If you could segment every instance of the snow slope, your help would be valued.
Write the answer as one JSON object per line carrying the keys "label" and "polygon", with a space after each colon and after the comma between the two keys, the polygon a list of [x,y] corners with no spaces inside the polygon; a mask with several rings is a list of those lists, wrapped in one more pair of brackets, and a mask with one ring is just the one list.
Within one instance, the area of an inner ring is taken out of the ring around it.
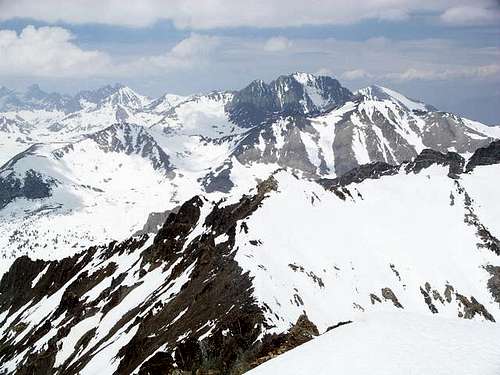
{"label": "snow slope", "polygon": [[248,372],[249,375],[289,374],[294,375],[312,374],[317,375],[343,374],[356,375],[397,375],[402,374],[425,375],[468,375],[472,374],[495,375],[500,374],[500,347],[498,343],[500,336],[500,327],[494,324],[433,318],[417,314],[399,313],[375,313],[361,315],[352,323],[337,328],[276,358],[271,360]]}
{"label": "snow slope", "polygon": [[[164,197],[174,196],[175,188],[172,184],[172,170],[167,157],[143,127],[122,124],[107,129],[74,143],[40,145],[32,147],[29,153],[5,166],[0,171],[0,177],[21,181],[35,169],[50,191],[39,199],[31,199],[20,192],[0,210],[0,251],[3,259],[0,272],[4,272],[15,258],[24,254],[47,259],[58,259],[95,244],[117,239],[127,238],[144,224],[150,212],[165,210],[177,205]],[[140,170],[140,178],[134,178]]]}
{"label": "snow slope", "polygon": [[[202,196],[191,198],[170,214],[156,236],[134,236],[122,242],[90,248],[71,257],[51,262],[18,258],[0,282],[0,368],[9,373],[37,368],[40,373],[96,373],[108,370],[118,374],[197,369],[225,371],[247,369],[273,356],[296,337],[293,333],[304,316],[317,333],[324,334],[303,349],[347,332],[338,344],[325,344],[326,351],[333,345],[343,347],[344,358],[358,357],[359,372],[370,362],[356,356],[375,346],[388,348],[372,360],[388,371],[407,359],[408,350],[399,351],[394,358],[392,347],[413,348],[421,342],[421,356],[408,360],[408,367],[424,372],[456,370],[447,356],[464,349],[474,357],[460,364],[464,370],[496,371],[498,350],[491,345],[498,336],[497,322],[500,317],[498,278],[500,274],[498,228],[499,203],[489,197],[499,172],[498,144],[477,152],[486,158],[468,173],[454,171],[463,161],[457,154],[423,153],[415,161],[397,166],[375,163],[337,180],[310,180],[293,170],[265,171],[270,177],[243,193],[219,196],[213,201]],[[459,346],[465,338],[474,340],[471,348]],[[326,333],[330,328],[348,320],[354,322]],[[293,351],[283,356],[294,362]],[[335,362],[332,366],[345,366],[345,362]],[[453,343],[451,349],[441,343]]]}
{"label": "snow slope", "polygon": [[[466,192],[472,197],[475,210],[475,196],[483,198],[488,195],[485,186],[493,186],[500,176],[500,168],[495,164],[482,174],[482,179],[470,184],[476,189],[465,190],[460,182],[449,178],[445,167],[433,166],[419,173],[401,173],[376,180],[369,179],[346,187],[344,200],[314,182],[298,179],[287,173],[276,174],[279,190],[270,194],[259,210],[246,221],[248,232],[238,234],[235,245],[238,249],[236,260],[254,279],[256,298],[265,309],[269,325],[278,332],[288,329],[305,310],[321,332],[338,322],[350,320],[359,311],[393,310],[396,304],[390,297],[393,293],[402,309],[429,315],[433,313],[425,300],[424,293],[433,296],[435,313],[449,317],[464,315],[464,306],[460,300],[445,297],[452,290],[467,297],[474,296],[497,320],[500,316],[500,307],[485,286],[491,276],[484,268],[487,264],[498,264],[498,255],[488,249],[478,247],[477,228],[464,222],[464,217],[467,211]],[[498,236],[500,204],[491,199],[482,208],[491,215],[484,214],[486,226]],[[472,181],[475,177],[466,175],[466,180]]]}

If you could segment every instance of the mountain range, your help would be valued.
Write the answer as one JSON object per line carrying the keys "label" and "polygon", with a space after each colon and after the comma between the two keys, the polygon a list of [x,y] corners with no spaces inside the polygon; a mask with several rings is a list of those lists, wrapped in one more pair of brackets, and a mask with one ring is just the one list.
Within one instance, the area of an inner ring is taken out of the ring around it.
{"label": "mountain range", "polygon": [[[440,110],[385,87],[372,86],[352,92],[331,77],[295,72],[267,83],[257,79],[241,90],[182,96],[167,94],[153,100],[119,84],[70,96],[45,92],[36,85],[21,93],[0,88],[0,256],[0,374],[96,374],[241,373],[294,348],[308,341],[329,342],[319,335],[360,330],[356,324],[367,316],[390,316],[396,312],[429,319],[474,320],[500,333],[494,322],[500,318],[500,213],[496,187],[500,178],[500,127],[493,127]],[[480,340],[483,329],[469,331]]]}

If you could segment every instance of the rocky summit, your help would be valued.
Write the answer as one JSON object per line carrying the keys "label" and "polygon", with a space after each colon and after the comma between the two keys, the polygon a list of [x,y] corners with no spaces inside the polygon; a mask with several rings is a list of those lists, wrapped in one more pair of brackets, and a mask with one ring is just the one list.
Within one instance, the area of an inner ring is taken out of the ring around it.
{"label": "rocky summit", "polygon": [[[353,92],[331,77],[296,72],[267,82],[257,80],[240,90],[182,96],[167,94],[151,99],[119,84],[70,95],[47,93],[36,85],[23,92],[0,88],[0,374],[203,374],[282,373],[291,366],[300,373],[304,361],[328,347],[347,358],[352,354],[369,357],[371,344],[406,353],[407,340],[425,344],[444,359],[450,357],[446,342],[456,348],[470,341],[469,353],[476,353],[488,363],[496,354],[493,343],[500,333],[500,206],[497,188],[500,177],[500,127],[492,127],[440,110],[385,87],[372,86]],[[442,373],[451,373],[454,364],[439,360]],[[461,365],[463,369],[474,369],[475,357]],[[371,364],[386,362],[383,355],[370,359]],[[415,357],[415,369],[427,361]],[[428,341],[432,331],[438,339]]]}

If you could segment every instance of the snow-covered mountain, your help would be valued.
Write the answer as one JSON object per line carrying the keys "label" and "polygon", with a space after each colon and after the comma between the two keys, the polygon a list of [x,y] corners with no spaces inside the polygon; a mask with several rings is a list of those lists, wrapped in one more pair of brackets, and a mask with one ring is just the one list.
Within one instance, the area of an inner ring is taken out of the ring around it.
{"label": "snow-covered mountain", "polygon": [[[172,183],[175,172],[167,154],[142,126],[128,124],[117,124],[72,143],[35,144],[0,168],[0,229],[2,236],[0,248],[2,257],[12,259],[20,254],[31,253],[36,256],[57,258],[99,242],[130,235],[131,231],[142,225],[150,212],[167,209],[169,200],[164,197],[174,190]],[[120,220],[111,219],[116,215]]]}
{"label": "snow-covered mountain", "polygon": [[[17,191],[4,194],[1,215],[5,224],[0,229],[4,242],[3,254],[10,259],[22,253],[45,257],[43,247],[37,250],[17,232],[24,233],[27,219],[30,227],[46,226],[46,222],[34,214],[49,200],[57,210],[44,211],[43,218],[76,217],[85,212],[85,221],[92,225],[83,232],[98,243],[115,238],[120,239],[140,229],[148,214],[173,208],[196,193],[212,194],[216,197],[244,192],[278,168],[292,168],[308,178],[332,178],[365,163],[378,162],[398,164],[416,157],[425,147],[441,151],[456,151],[466,156],[500,136],[500,128],[490,127],[437,110],[386,88],[372,86],[352,94],[331,77],[317,77],[303,72],[280,77],[268,84],[256,80],[240,91],[199,94],[186,97],[167,95],[151,100],[120,84],[77,93],[70,101],[79,103],[76,110],[43,108],[31,105],[24,95],[15,94],[22,102],[17,111],[6,111],[1,116],[6,136],[2,138],[3,162],[9,162],[2,172],[4,186],[17,186]],[[87,203],[75,205],[75,199],[61,198],[78,196],[78,202],[93,201],[97,194],[118,209],[129,203],[137,207],[136,219],[122,226],[106,227],[97,214],[96,220],[89,219],[98,209],[90,209]],[[155,178],[160,163],[168,173],[171,197],[155,208],[138,202],[132,176],[143,173],[137,162],[138,158],[154,170],[147,181],[149,195],[158,196],[165,193],[164,178]],[[128,181],[116,189],[123,191],[130,185],[130,194],[116,194],[115,189],[104,188],[99,181],[113,181],[118,170],[129,173]],[[72,253],[68,245],[59,241],[52,253]],[[88,199],[79,197],[81,186],[95,186]],[[140,135],[139,145],[130,144],[134,139],[122,140],[126,132]],[[26,177],[38,187],[32,191],[22,193]],[[55,158],[63,150],[71,150],[74,157]],[[82,236],[76,235],[67,241],[74,244]],[[116,155],[125,160],[117,162]],[[100,236],[88,233],[107,233]],[[51,194],[57,190],[63,195]],[[34,93],[43,91],[31,88]],[[55,212],[65,212],[63,217]]]}
{"label": "snow-covered mountain", "polygon": [[48,93],[42,90],[37,84],[29,86],[24,92],[17,92],[4,87],[0,87],[0,109],[2,112],[9,111],[30,110],[65,111],[75,110],[77,104],[71,96],[58,94],[59,93]]}
{"label": "snow-covered mountain", "polygon": [[[499,208],[495,183],[500,177],[500,141],[477,152],[468,162],[456,154],[427,150],[414,160],[398,166],[376,163],[361,167],[346,177],[314,181],[301,178],[289,170],[278,171],[245,194],[213,202],[202,196],[195,196],[171,213],[156,235],[141,235],[122,242],[91,248],[76,255],[57,261],[30,260],[27,256],[18,258],[0,283],[1,351],[2,369],[9,373],[54,373],[77,374],[115,373],[119,374],[181,371],[215,371],[221,373],[241,373],[320,334],[350,331],[349,321],[355,329],[374,314],[404,314],[436,326],[473,327],[464,323],[445,323],[451,320],[472,319],[477,321],[476,337],[490,341],[494,335],[481,336],[500,316],[500,273]],[[447,330],[432,333],[447,342]],[[490,372],[499,363],[489,362],[484,364]],[[480,369],[475,358],[468,366]],[[327,337],[318,339],[319,346]]]}
{"label": "snow-covered mountain", "polygon": [[[4,193],[0,215],[5,225],[0,226],[0,232],[5,240],[2,253],[12,260],[11,254],[29,254],[44,258],[45,248],[34,250],[32,245],[16,233],[25,233],[26,218],[31,228],[47,224],[34,214],[49,201],[57,210],[44,211],[44,218],[61,217],[55,212],[64,212],[64,218],[79,216],[84,210],[86,220],[92,228],[83,232],[98,243],[113,239],[122,239],[141,228],[148,213],[171,209],[197,193],[211,194],[217,199],[227,194],[241,194],[279,168],[291,168],[307,178],[334,178],[366,163],[381,162],[396,165],[414,158],[426,147],[443,152],[455,151],[467,157],[500,136],[500,128],[487,126],[443,112],[386,88],[373,86],[352,93],[331,77],[317,77],[311,74],[295,73],[267,83],[255,81],[241,90],[232,92],[215,92],[184,97],[166,94],[153,101],[122,85],[106,86],[94,91],[83,91],[70,98],[63,95],[67,103],[78,103],[75,109],[34,105],[33,98],[43,102],[58,95],[45,93],[37,86],[22,95],[3,88],[3,97],[16,97],[19,103],[16,111],[8,110],[0,114],[2,136],[1,162],[8,163],[2,169],[2,184],[9,187],[9,193]],[[104,225],[104,221],[88,219],[99,209],[90,209],[87,204],[75,204],[75,195],[80,203],[88,200],[80,197],[81,185],[95,187],[88,199],[94,200],[96,194],[119,210],[128,203],[137,206],[137,217],[116,231]],[[153,167],[150,177],[139,179],[147,183],[148,194],[159,196],[165,193],[163,170],[168,174],[171,197],[158,206],[141,204],[137,199],[134,176],[142,174],[140,163],[146,163],[148,170]],[[114,188],[103,188],[101,181],[115,181],[116,171],[121,171],[123,183],[115,188],[125,192],[129,186],[130,194],[117,194]],[[71,252],[67,245],[59,241],[53,253]],[[36,187],[28,191],[24,188],[26,179]],[[88,235],[92,232],[106,232],[106,236]],[[69,149],[70,154],[56,158]],[[76,236],[70,243],[76,242],[82,236]]]}
{"label": "snow-covered mountain", "polygon": [[496,186],[500,176],[500,130],[445,112],[384,87],[371,86],[352,93],[333,78],[296,73],[269,82],[255,81],[240,90],[181,96],[166,94],[156,99],[147,98],[120,84],[60,97],[31,87],[29,95],[1,89],[0,126],[0,277],[0,373],[130,373],[147,374],[179,368],[186,371],[215,368],[222,373],[241,373],[342,323],[356,320],[359,314],[398,311],[450,319],[498,320],[500,316],[499,266],[500,232]]}

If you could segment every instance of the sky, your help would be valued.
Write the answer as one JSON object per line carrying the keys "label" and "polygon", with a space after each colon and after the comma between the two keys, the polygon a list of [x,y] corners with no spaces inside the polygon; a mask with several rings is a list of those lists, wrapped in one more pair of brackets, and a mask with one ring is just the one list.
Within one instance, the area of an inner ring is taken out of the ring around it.
{"label": "sky", "polygon": [[490,124],[500,124],[500,0],[251,0],[147,0],[135,1],[113,0],[0,0],[0,85],[20,90],[36,82],[45,90],[69,93],[117,82],[125,84],[145,95],[158,96],[164,93],[184,94],[242,88],[255,79],[271,80],[280,75],[299,71],[334,76],[345,86],[354,90],[373,84],[389,87],[439,108]]}

